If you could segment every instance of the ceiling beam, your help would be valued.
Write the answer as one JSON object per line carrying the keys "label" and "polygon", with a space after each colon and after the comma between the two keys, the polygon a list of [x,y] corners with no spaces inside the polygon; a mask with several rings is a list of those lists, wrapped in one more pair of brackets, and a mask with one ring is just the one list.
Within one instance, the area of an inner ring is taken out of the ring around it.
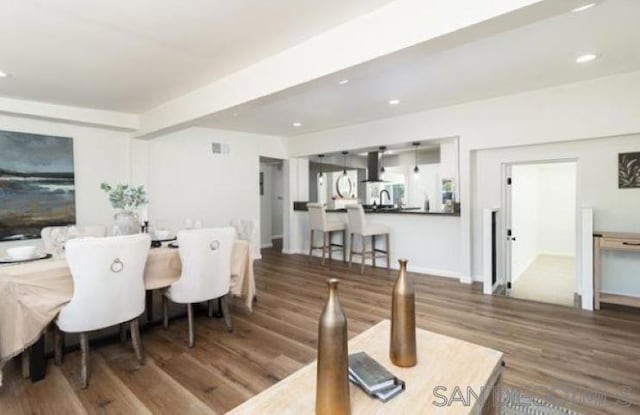
{"label": "ceiling beam", "polygon": [[54,121],[86,125],[118,130],[131,131],[138,130],[140,126],[138,115],[126,113],[62,105],[0,97],[0,113],[18,116],[50,120]]}
{"label": "ceiling beam", "polygon": [[[548,0],[397,0],[382,7],[329,30],[304,42],[164,104],[141,115],[138,136],[150,138],[171,129],[186,125],[214,113],[287,89],[420,43],[437,40],[460,31],[529,6],[553,3]],[[521,14],[513,17],[527,23]],[[468,42],[468,34],[459,37]],[[504,26],[504,18],[500,24]]]}

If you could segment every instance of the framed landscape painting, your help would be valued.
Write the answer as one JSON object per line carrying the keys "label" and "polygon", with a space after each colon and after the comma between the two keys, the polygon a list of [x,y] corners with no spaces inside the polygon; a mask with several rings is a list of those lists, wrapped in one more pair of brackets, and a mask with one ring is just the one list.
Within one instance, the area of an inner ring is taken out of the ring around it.
{"label": "framed landscape painting", "polygon": [[73,152],[73,139],[68,137],[59,137],[0,130],[0,241],[39,238],[41,229],[46,226],[66,225],[75,223],[75,190]]}
{"label": "framed landscape painting", "polygon": [[640,188],[640,152],[635,152],[631,153],[623,153],[619,154],[618,174],[619,178],[619,188]]}

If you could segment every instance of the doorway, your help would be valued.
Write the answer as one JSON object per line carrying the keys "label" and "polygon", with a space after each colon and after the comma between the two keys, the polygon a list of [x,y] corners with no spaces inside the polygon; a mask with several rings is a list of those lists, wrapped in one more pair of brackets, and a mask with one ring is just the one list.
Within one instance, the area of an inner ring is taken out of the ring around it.
{"label": "doorway", "polygon": [[576,270],[576,220],[577,206],[576,183],[577,165],[575,160],[520,163],[505,165],[505,228],[506,240],[505,244],[506,260],[505,268],[506,288],[505,293],[511,297],[575,307],[578,280]]}
{"label": "doorway", "polygon": [[280,252],[282,251],[284,206],[283,204],[284,196],[284,177],[283,170],[284,164],[283,160],[266,157],[260,157],[260,223],[261,245],[261,249],[270,249]]}

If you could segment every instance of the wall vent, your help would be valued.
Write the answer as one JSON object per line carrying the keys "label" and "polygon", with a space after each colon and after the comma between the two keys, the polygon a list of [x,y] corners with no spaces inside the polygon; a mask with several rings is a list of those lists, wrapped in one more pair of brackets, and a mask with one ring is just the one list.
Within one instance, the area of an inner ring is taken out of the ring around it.
{"label": "wall vent", "polygon": [[212,142],[211,147],[212,154],[227,154],[230,152],[230,148],[228,144],[226,143],[216,142]]}

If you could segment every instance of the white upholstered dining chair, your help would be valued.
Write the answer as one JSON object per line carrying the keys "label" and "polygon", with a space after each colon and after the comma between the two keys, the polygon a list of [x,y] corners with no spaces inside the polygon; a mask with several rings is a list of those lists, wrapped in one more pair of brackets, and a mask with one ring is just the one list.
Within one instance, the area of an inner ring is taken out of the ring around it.
{"label": "white upholstered dining chair", "polygon": [[44,251],[51,254],[55,253],[56,249],[56,244],[59,242],[55,240],[58,233],[64,233],[64,237],[66,240],[66,235],[68,230],[68,226],[50,226],[48,227],[43,227],[41,230],[41,238],[43,242],[44,247]]}
{"label": "white upholstered dining chair", "polygon": [[106,225],[71,225],[69,226],[51,226],[42,228],[41,233],[41,238],[43,242],[45,252],[50,253],[55,253],[56,245],[57,241],[56,240],[57,233],[61,233],[64,240],[80,237],[104,237],[106,234]]}
{"label": "white upholstered dining chair", "polygon": [[223,228],[215,228],[178,231],[177,237],[182,270],[179,280],[170,286],[163,296],[163,327],[168,328],[168,300],[182,304],[187,304],[189,331],[189,347],[193,347],[195,343],[195,336],[193,304],[205,301],[209,301],[209,316],[211,317],[213,309],[213,299],[220,299],[224,320],[228,330],[232,330],[231,318],[227,301],[230,290],[231,266],[231,257],[234,240],[236,239],[236,231],[232,226]]}
{"label": "white upholstered dining chair", "polygon": [[81,361],[81,386],[86,389],[88,382],[88,357],[89,347],[88,336],[89,332],[127,322],[130,324],[132,342],[139,362],[144,364],[144,358],[139,333],[138,317],[145,311],[145,291],[143,275],[150,246],[150,237],[146,233],[137,235],[100,238],[80,238],[71,240],[66,243],[66,259],[72,275],[74,288],[71,301],[62,308],[56,321],[55,358],[57,364],[61,364],[63,339],[61,333],[80,333]]}
{"label": "white upholstered dining chair", "polygon": [[105,225],[78,225],[76,227],[78,231],[79,237],[106,237],[106,230],[107,230]]}
{"label": "white upholstered dining chair", "polygon": [[251,250],[250,254],[252,259],[260,258],[260,248],[259,233],[260,225],[258,220],[252,219],[235,218],[230,221],[230,225],[234,227],[236,231],[236,236],[238,240],[244,240],[249,241]]}

